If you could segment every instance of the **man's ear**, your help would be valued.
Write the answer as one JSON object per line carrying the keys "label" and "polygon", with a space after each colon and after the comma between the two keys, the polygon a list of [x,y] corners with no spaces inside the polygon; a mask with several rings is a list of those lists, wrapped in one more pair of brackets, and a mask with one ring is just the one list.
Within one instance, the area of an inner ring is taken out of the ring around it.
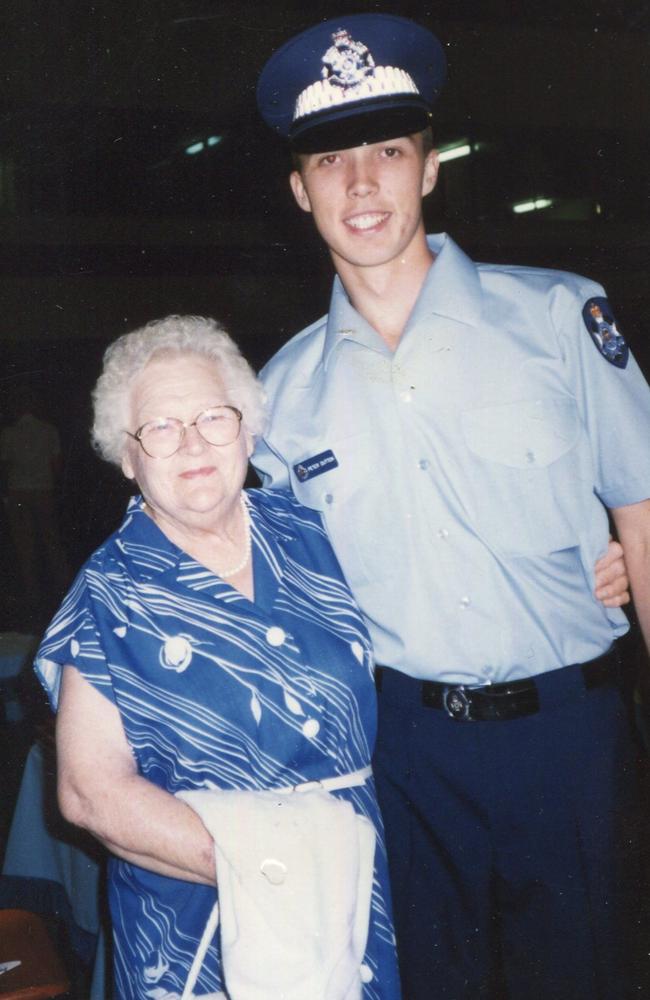
{"label": "man's ear", "polygon": [[299,207],[306,212],[311,212],[311,204],[304,185],[301,173],[297,169],[290,173],[289,180],[290,186],[295,199]]}
{"label": "man's ear", "polygon": [[422,189],[422,197],[428,195],[435,187],[437,180],[439,168],[439,158],[438,151],[434,149],[429,151],[424,162],[424,167]]}

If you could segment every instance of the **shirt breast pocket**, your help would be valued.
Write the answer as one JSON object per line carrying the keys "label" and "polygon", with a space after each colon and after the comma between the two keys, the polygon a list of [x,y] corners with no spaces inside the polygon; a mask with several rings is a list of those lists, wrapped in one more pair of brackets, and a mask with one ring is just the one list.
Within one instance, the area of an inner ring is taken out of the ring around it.
{"label": "shirt breast pocket", "polygon": [[557,395],[536,399],[468,410],[461,414],[462,433],[467,447],[474,517],[479,532],[486,541],[501,552],[514,555],[542,555],[579,545],[581,506],[578,495],[583,492],[577,480],[579,473],[576,452],[581,432],[581,425],[575,401],[569,396]]}

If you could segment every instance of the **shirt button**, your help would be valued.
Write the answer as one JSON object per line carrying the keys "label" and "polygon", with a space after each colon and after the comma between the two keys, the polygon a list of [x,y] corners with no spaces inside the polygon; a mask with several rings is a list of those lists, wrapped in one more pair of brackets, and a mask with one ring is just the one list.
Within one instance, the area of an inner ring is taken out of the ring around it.
{"label": "shirt button", "polygon": [[326,504],[330,505],[332,504],[334,499],[333,494],[329,493],[326,493],[324,499],[326,503]]}
{"label": "shirt button", "polygon": [[278,647],[282,645],[286,639],[286,635],[283,629],[277,626],[271,626],[266,633],[266,639],[270,646]]}
{"label": "shirt button", "polygon": [[437,531],[437,535],[440,540],[446,540],[449,536],[449,531],[445,528],[441,528]]}
{"label": "shirt button", "polygon": [[419,468],[422,470],[426,470],[429,466],[429,461],[425,459],[420,459],[418,463]]}
{"label": "shirt button", "polygon": [[190,643],[182,636],[167,637],[161,652],[161,663],[165,668],[173,670],[180,673],[186,669],[191,661],[192,657],[192,649]]}
{"label": "shirt button", "polygon": [[534,464],[536,459],[535,453],[531,450],[526,451],[526,462],[529,464]]}
{"label": "shirt button", "polygon": [[306,738],[311,739],[317,735],[320,729],[320,724],[316,719],[310,718],[303,724],[302,729],[303,734]]}
{"label": "shirt button", "polygon": [[373,980],[374,976],[372,971],[366,963],[362,963],[360,967],[360,976],[362,983],[369,983]]}
{"label": "shirt button", "polygon": [[467,596],[463,596],[460,600],[460,605],[462,609],[468,609],[471,604],[471,599]]}
{"label": "shirt button", "polygon": [[272,858],[268,858],[263,860],[260,866],[260,871],[266,878],[271,885],[280,885],[284,883],[287,875],[287,867],[282,861]]}

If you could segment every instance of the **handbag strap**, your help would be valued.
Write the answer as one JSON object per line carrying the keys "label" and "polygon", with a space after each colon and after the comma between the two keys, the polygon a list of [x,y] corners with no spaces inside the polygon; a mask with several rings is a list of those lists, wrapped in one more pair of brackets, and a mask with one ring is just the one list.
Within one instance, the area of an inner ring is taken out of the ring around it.
{"label": "handbag strap", "polygon": [[193,990],[199,975],[201,968],[209,947],[218,927],[219,921],[219,904],[217,900],[214,905],[209,916],[198,947],[194,957],[182,995],[180,1000],[190,1000],[193,996]]}

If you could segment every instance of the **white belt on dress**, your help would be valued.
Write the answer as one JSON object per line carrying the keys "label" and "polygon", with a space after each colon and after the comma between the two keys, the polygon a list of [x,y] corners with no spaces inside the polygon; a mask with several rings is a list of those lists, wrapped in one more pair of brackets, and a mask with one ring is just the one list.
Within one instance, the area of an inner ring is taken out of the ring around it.
{"label": "white belt on dress", "polygon": [[344,774],[305,782],[290,786],[269,789],[278,794],[289,794],[295,792],[305,792],[315,790],[334,791],[346,788],[362,786],[372,774],[372,767],[368,765],[363,768]]}

